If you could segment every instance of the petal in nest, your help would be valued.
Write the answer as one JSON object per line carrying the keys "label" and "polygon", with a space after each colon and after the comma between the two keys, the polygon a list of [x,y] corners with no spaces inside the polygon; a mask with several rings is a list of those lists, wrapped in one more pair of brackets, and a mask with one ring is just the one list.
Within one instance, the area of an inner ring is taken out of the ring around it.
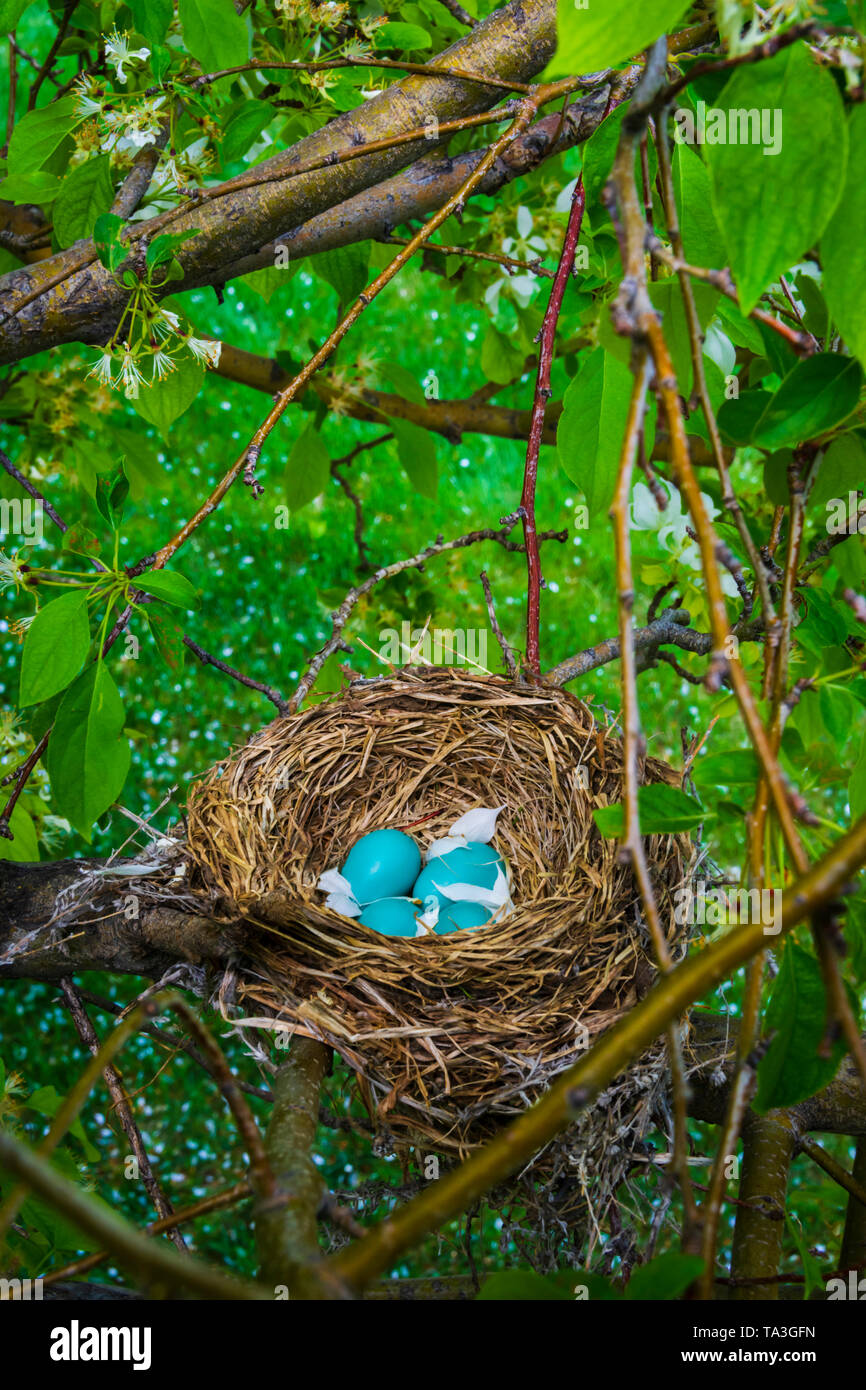
{"label": "petal in nest", "polygon": [[478,807],[464,814],[450,828],[450,836],[462,837],[464,841],[480,843],[489,843],[496,831],[496,822],[499,814],[506,809],[506,804],[492,808]]}

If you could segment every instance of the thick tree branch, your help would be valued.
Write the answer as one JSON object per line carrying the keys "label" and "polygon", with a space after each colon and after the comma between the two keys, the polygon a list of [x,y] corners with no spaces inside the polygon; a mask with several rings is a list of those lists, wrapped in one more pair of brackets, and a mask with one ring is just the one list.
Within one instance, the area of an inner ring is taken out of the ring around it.
{"label": "thick tree branch", "polygon": [[[390,135],[490,108],[500,91],[451,77],[410,76],[256,168],[257,175],[285,174],[284,180],[247,188],[242,175],[223,186],[221,197],[170,215],[172,232],[197,229],[198,233],[180,249],[186,284],[224,280],[227,267],[279,235],[387,177],[424,153],[424,141],[292,177],[293,167],[342,149],[355,148]],[[129,293],[98,263],[92,243],[82,242],[58,256],[7,275],[0,282],[0,304],[5,315],[0,361],[12,361],[63,341],[104,341],[113,329]],[[542,69],[553,52],[555,37],[553,0],[512,0],[438,57],[435,61],[506,80],[527,81]],[[164,214],[134,234],[150,237],[167,220]]]}

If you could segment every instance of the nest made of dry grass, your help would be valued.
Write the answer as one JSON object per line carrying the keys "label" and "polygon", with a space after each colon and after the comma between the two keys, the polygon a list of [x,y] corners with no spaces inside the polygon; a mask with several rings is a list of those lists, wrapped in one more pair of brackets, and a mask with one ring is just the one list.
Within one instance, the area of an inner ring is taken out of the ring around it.
{"label": "nest made of dry grass", "polygon": [[[596,723],[588,706],[556,687],[515,685],[505,679],[453,669],[410,667],[384,680],[357,683],[341,696],[275,722],[194,788],[187,804],[190,886],[210,899],[218,913],[247,921],[239,1001],[241,1017],[321,1039],[337,1049],[353,1071],[370,1114],[395,1142],[463,1152],[525,1106],[600,1033],[645,994],[655,974],[631,869],[619,861],[616,842],[599,833],[591,811],[621,799],[621,741]],[[425,846],[473,806],[507,804],[493,842],[509,864],[515,912],[500,924],[431,938],[391,939],[327,909],[315,883],[324,869],[341,864],[360,835],[383,826],[408,830]],[[681,946],[671,898],[683,878],[688,842],[668,835],[648,837],[646,847],[662,918],[676,956]],[[638,1139],[649,1123],[648,1076],[633,1074],[613,1108],[620,1142],[639,1111]],[[645,767],[646,780],[675,782],[673,770],[651,757]],[[662,1073],[657,1049],[650,1068],[655,1088]]]}

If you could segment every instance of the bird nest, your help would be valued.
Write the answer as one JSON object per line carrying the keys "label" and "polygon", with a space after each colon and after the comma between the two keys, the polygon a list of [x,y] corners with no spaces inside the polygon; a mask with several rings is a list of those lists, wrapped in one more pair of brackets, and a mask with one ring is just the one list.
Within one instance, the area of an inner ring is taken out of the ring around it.
{"label": "bird nest", "polygon": [[[622,741],[597,723],[588,707],[558,687],[526,685],[458,670],[411,667],[387,679],[356,683],[343,695],[274,722],[194,788],[188,802],[189,887],[207,897],[217,915],[244,921],[243,961],[237,993],[238,1022],[316,1037],[334,1048],[350,1067],[378,1134],[391,1146],[463,1154],[521,1111],[647,991],[654,979],[652,952],[631,869],[594,824],[593,809],[622,799]],[[493,843],[508,863],[515,909],[504,921],[475,930],[409,939],[386,937],[327,908],[316,883],[323,870],[342,863],[360,835],[382,827],[403,828],[425,846],[472,807],[505,805]],[[546,1155],[556,1183],[577,1168],[597,1170],[604,1151],[618,1181],[647,1128],[663,1082],[663,1052],[657,1044],[638,1066],[606,1092],[571,1135],[572,1148]],[[673,912],[673,894],[683,880],[690,845],[682,836],[657,835],[644,842],[662,919],[675,958],[685,946]],[[646,759],[645,780],[675,783],[676,775],[665,763]]]}

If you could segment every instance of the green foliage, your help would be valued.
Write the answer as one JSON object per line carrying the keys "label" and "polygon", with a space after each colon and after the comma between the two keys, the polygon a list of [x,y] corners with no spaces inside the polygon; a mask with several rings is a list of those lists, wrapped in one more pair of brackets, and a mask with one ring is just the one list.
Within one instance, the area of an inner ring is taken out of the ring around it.
{"label": "green foliage", "polygon": [[568,475],[583,491],[592,517],[601,518],[613,500],[619,461],[620,445],[632,390],[632,377],[629,369],[602,348],[598,348],[585,359],[577,376],[569,385],[564,396],[563,411],[557,431],[557,445],[560,462]]}
{"label": "green foliage", "polygon": [[132,402],[138,415],[157,428],[164,438],[168,437],[169,432],[174,424],[189,408],[198,396],[203,386],[205,375],[204,369],[192,358],[180,358],[177,363],[176,369],[162,381],[157,381],[141,392]]}
{"label": "green foliage", "polygon": [[826,1050],[822,1047],[827,1024],[827,1005],[820,967],[814,955],[793,941],[788,941],[785,945],[766,1016],[766,1027],[774,1039],[758,1067],[758,1088],[754,1106],[760,1114],[772,1109],[794,1105],[812,1095],[832,1079],[847,1049],[844,1041],[836,1038]]}
{"label": "green foliage", "polygon": [[10,174],[32,174],[41,169],[77,122],[75,118],[75,100],[71,95],[61,98],[47,106],[27,113],[15,126],[9,143],[8,156],[8,169]]}
{"label": "green foliage", "polygon": [[147,572],[143,575],[136,578],[135,583],[136,588],[173,606],[184,609],[197,609],[200,605],[199,597],[193,585],[179,572],[162,569]]}
{"label": "green foliage", "polygon": [[129,742],[123,735],[124,709],[117,687],[104,662],[99,660],[88,667],[67,690],[57,710],[52,736],[48,746],[47,767],[55,800],[60,811],[87,841],[91,841],[93,824],[116,799],[124,785],[130,761]]}
{"label": "green foliage", "polygon": [[866,367],[866,324],[860,308],[866,298],[866,245],[860,232],[866,223],[866,183],[862,176],[866,158],[866,109],[861,105],[853,108],[848,122],[849,149],[846,176],[838,206],[822,236],[821,249],[825,292],[830,312],[850,348]]}
{"label": "green foliage", "polygon": [[6,34],[15,29],[22,16],[33,0],[0,0],[0,34]]}
{"label": "green foliage", "polygon": [[149,44],[158,44],[162,42],[174,14],[174,5],[171,0],[127,0],[137,30]]}
{"label": "green foliage", "polygon": [[40,609],[27,633],[21,662],[20,703],[23,707],[47,700],[70,684],[82,667],[90,645],[90,632],[87,613],[87,588],[81,588],[57,598]]}
{"label": "green foliage", "polygon": [[284,497],[290,512],[296,512],[322,494],[330,481],[331,459],[320,433],[312,423],[307,425],[295,442],[290,453],[283,478]]}
{"label": "green foliage", "polygon": [[714,104],[725,117],[729,135],[733,113],[767,113],[780,122],[778,152],[768,154],[768,143],[739,135],[736,142],[706,144],[715,215],[726,244],[742,311],[749,314],[768,285],[811,247],[824,230],[838,202],[847,164],[847,134],[842,103],[832,77],[814,61],[806,46],[800,42],[784,49],[768,61],[736,70]]}
{"label": "green foliage", "polygon": [[62,183],[53,211],[54,232],[61,247],[67,247],[77,240],[93,234],[97,219],[108,213],[114,197],[109,155],[103,155],[91,159],[73,169]]}
{"label": "green foliage", "polygon": [[726,401],[719,412],[719,427],[730,442],[747,443],[772,450],[790,447],[821,436],[848,418],[857,405],[863,381],[860,364],[839,354],[821,353],[797,363],[775,392],[758,391],[744,393],[741,399]]}
{"label": "green foliage", "polygon": [[575,6],[574,0],[557,0],[557,51],[546,72],[549,79],[577,73],[588,73],[615,66],[648,46],[677,23],[689,8],[688,0],[644,0],[638,11],[629,0],[607,0],[604,6],[591,3],[581,8]]}
{"label": "green foliage", "polygon": [[[441,437],[370,407],[369,391],[384,390],[422,408],[428,378],[438,399],[524,412],[531,406],[536,340],[551,283],[528,268],[512,276],[496,257],[556,266],[574,182],[582,168],[587,201],[578,270],[567,286],[552,369],[550,413],[564,400],[556,451],[541,451],[538,528],[571,527],[566,545],[545,545],[541,640],[545,666],[617,633],[617,602],[609,518],[632,379],[630,342],[612,330],[610,307],[621,286],[620,219],[605,192],[629,102],[613,109],[588,141],[516,176],[493,196],[473,197],[433,240],[495,259],[430,254],[372,303],[324,373],[340,414],[309,389],[267,441],[257,472],[266,493],[256,500],[240,481],[182,549],[182,573],[136,569],[198,509],[270,409],[267,396],[203,370],[194,329],[297,370],[394,251],[369,240],[225,283],[158,300],[191,254],[171,224],[131,259],[128,244],[155,214],[180,208],[194,221],[190,190],[251,171],[389,80],[371,67],[306,74],[276,67],[192,88],[188,78],[254,57],[275,63],[370,48],[392,57],[435,58],[463,29],[439,3],[398,4],[367,41],[354,6],[335,28],[307,11],[286,22],[272,6],[249,6],[241,19],[229,0],[189,0],[168,40],[169,0],[98,6],[83,0],[54,69],[63,85],[97,56],[99,35],[116,23],[153,52],[128,64],[125,84],[106,67],[104,110],[84,118],[46,82],[35,111],[25,114],[29,73],[19,60],[17,118],[0,198],[50,209],[54,249],[94,234],[98,258],[129,298],[107,368],[73,343],[0,372],[0,442],[70,525],[63,536],[47,523],[44,543],[3,542],[41,572],[12,596],[2,673],[12,714],[0,724],[0,775],[13,773],[52,724],[48,755],[16,805],[0,857],[23,862],[119,848],[129,830],[108,808],[118,798],[145,814],[259,728],[270,715],[257,694],[184,657],[183,633],[256,679],[290,688],[360,570],[354,505],[331,476],[331,462],[387,431],[393,442],[356,455],[345,475],[361,508],[368,563],[375,568],[513,512],[520,495],[526,441],[464,431]],[[755,545],[767,546],[777,505],[785,508],[773,561],[785,565],[794,452],[806,445],[804,558],[826,541],[839,504],[854,512],[863,487],[864,111],[858,100],[858,40],[836,37],[817,62],[806,44],[689,82],[676,105],[782,111],[782,149],[767,156],[760,145],[672,145],[675,201],[688,264],[732,272],[737,302],[694,277],[709,394],[733,454],[729,472]],[[821,553],[797,575],[788,684],[810,677],[785,724],[780,767],[818,819],[798,826],[812,861],[866,808],[866,680],[862,672],[863,627],[844,592],[866,593],[862,532]],[[690,771],[700,799],[657,784],[639,790],[642,834],[695,833],[725,882],[746,882],[745,831],[760,771],[728,690],[688,684],[660,659],[640,674],[641,717],[651,752],[683,768],[681,728],[702,744]],[[346,633],[361,673],[377,674],[376,633],[396,624],[475,627],[490,636],[488,665],[500,669],[477,572],[489,568],[498,617],[519,653],[524,647],[525,574],[521,554],[478,547],[454,552],[378,586],[356,608]],[[843,1047],[823,1057],[824,987],[804,934],[783,947],[767,938],[781,966],[763,1015],[759,1107],[792,1104],[834,1075]],[[205,1079],[143,1038],[123,1062],[129,1094],[144,1090],[166,1151],[190,1154],[172,1198],[193,1200],[215,1177],[234,1182],[238,1164]],[[671,1251],[625,1275],[608,1246],[604,1277],[578,1268],[543,1277],[513,1266],[483,1283],[482,1301],[681,1298],[700,1266]],[[631,62],[654,37],[695,17],[680,3],[577,8],[563,3],[557,72]],[[682,500],[674,494],[655,525],[632,529],[637,624],[661,588],[707,632],[706,591]],[[142,204],[128,223],[107,212],[137,153],[112,144],[105,112],[140,110],[152,85],[174,126]],[[358,1135],[322,1131],[318,1147],[330,1188],[349,1187],[365,1225],[390,1207],[400,1174]],[[818,1249],[841,1233],[840,1205],[820,1176],[793,1169],[785,1262],[820,1287]],[[123,1146],[93,1104],[57,1160],[79,1182],[92,1133],[99,1191],[140,1225],[151,1216],[142,1194],[121,1178]],[[692,347],[679,280],[659,258],[649,287],[673,360],[694,455],[709,442],[692,375]],[[25,1207],[28,1267],[56,1266],[83,1249],[81,1236],[39,1203]],[[68,1027],[43,986],[3,995],[0,1023],[20,1065],[32,1066],[34,1045],[15,1012],[37,1009],[54,1031]],[[248,1270],[254,1261],[246,1208],[197,1224],[196,1249]],[[55,33],[54,8],[0,0],[0,19],[41,62]],[[866,985],[866,899],[858,885],[846,900],[844,976]],[[465,1232],[452,1225],[397,1272],[460,1272],[465,1266]],[[721,539],[755,581],[713,468],[697,466],[698,481]],[[472,1229],[482,1271],[525,1258],[485,1207]],[[657,237],[670,246],[652,137],[636,181]],[[618,662],[572,686],[613,721],[622,705]],[[792,867],[771,817],[763,851],[768,887],[790,883]],[[666,488],[675,474],[663,435],[656,451],[653,391],[643,444]],[[659,1171],[651,1164],[630,1174],[628,1195],[657,1203]],[[759,640],[740,642],[742,667],[758,699],[764,659]],[[38,1140],[53,1093],[39,1084],[21,1121]],[[742,6],[720,6],[731,52],[747,53]],[[62,1093],[81,1065],[70,1047],[53,1060],[50,1081]],[[108,628],[138,590],[128,632],[97,662]],[[737,1014],[743,984],[737,976],[702,1003]],[[311,698],[344,686],[340,654],[329,661]],[[448,156],[484,146],[489,133],[465,130],[448,141]],[[124,1004],[136,986],[106,979],[92,988]],[[596,812],[602,834],[622,833],[622,807]],[[795,15],[778,7],[764,17],[770,36],[782,34]],[[137,381],[128,363],[153,361],[168,343],[170,360]],[[343,1113],[346,1074],[338,1062],[328,1102]],[[691,1125],[692,1151],[711,1153],[716,1133]],[[573,523],[575,487],[589,504],[589,533]],[[675,653],[693,679],[705,675],[706,658]],[[239,1047],[231,1054],[240,1076],[260,1079]],[[793,350],[791,332],[815,336],[812,355]],[[17,482],[0,473],[2,498],[21,498]],[[728,582],[729,618],[739,618],[742,602]],[[219,229],[217,199],[201,217]],[[848,23],[846,6],[831,5],[833,22]],[[20,265],[4,250],[0,271]]]}
{"label": "green foliage", "polygon": [[178,11],[186,47],[205,72],[216,71],[243,63],[249,57],[249,35],[246,21],[237,14],[232,0],[178,0]]}
{"label": "green foliage", "polygon": [[[712,818],[712,813],[705,811],[699,803],[678,788],[661,783],[638,787],[638,808],[641,832],[645,834],[667,834],[692,830],[704,821]],[[624,827],[623,808],[621,802],[603,807],[596,808],[593,813],[596,824],[604,835],[610,837],[622,835]]]}
{"label": "green foliage", "polygon": [[387,423],[395,437],[397,453],[401,464],[414,490],[426,499],[436,500],[438,488],[438,471],[435,436],[406,420],[391,417]]}

